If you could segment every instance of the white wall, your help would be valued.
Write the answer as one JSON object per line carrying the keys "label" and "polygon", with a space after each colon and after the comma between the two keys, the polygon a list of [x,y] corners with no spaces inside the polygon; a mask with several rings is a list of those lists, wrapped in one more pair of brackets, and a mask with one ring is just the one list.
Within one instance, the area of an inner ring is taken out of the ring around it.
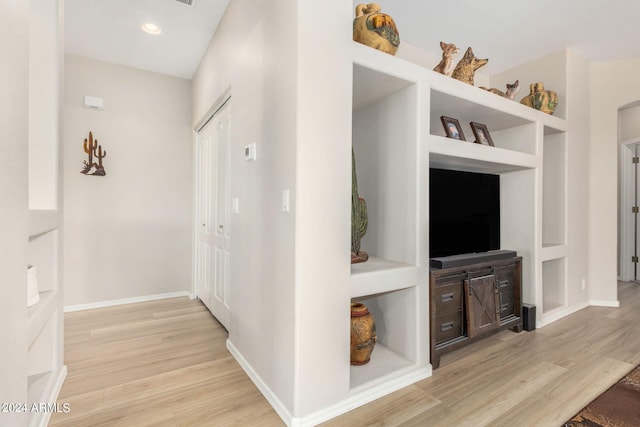
{"label": "white wall", "polygon": [[49,0],[31,0],[30,46],[29,53],[30,72],[29,77],[29,120],[30,124],[29,139],[29,205],[31,209],[58,209],[58,150],[57,139],[52,137],[59,135],[58,111],[60,106],[59,85],[60,75],[57,68],[52,69],[52,64],[57,67],[62,60],[58,44],[62,37],[62,29],[57,29],[58,2]]}
{"label": "white wall", "polygon": [[[588,126],[589,121],[590,85],[590,65],[585,59],[567,50],[566,112],[568,131],[567,168],[567,241],[568,247],[567,270],[567,295],[569,307],[585,303],[588,299],[592,299],[590,291],[592,284],[589,275],[590,270],[589,259],[589,201],[590,189],[589,166],[589,149],[592,142]],[[584,278],[586,289],[582,290],[582,282]]]}
{"label": "white wall", "polygon": [[[296,340],[298,360],[296,366],[296,414],[302,417],[344,399],[349,389],[349,366],[345,363],[349,356],[350,280],[351,166],[352,113],[351,109],[353,68],[351,43],[346,41],[351,40],[353,13],[348,3],[340,0],[324,1],[322,8],[311,8],[302,0],[298,0],[298,77],[297,166],[296,181],[298,188],[296,231]],[[313,394],[307,391],[313,386]]]}
{"label": "white wall", "polygon": [[589,236],[590,294],[591,300],[610,301],[617,301],[617,240],[618,202],[617,198],[618,168],[618,108],[640,100],[640,88],[637,77],[640,72],[640,59],[594,63],[591,67],[590,131],[591,135],[590,155]]}
{"label": "white wall", "polygon": [[[285,417],[293,415],[295,295],[294,284],[294,233],[297,197],[296,178],[296,84],[297,8],[295,0],[279,0],[270,2],[268,7],[261,6],[264,2],[249,0],[230,1],[222,21],[193,79],[193,122],[194,129],[207,117],[223,95],[231,91],[231,197],[239,198],[239,212],[231,215],[230,321],[228,342],[279,402]],[[249,162],[243,160],[244,146],[255,141],[257,148],[257,160]],[[281,196],[283,188],[291,191],[291,212],[281,212]],[[316,259],[316,254],[310,252],[304,255]]]}
{"label": "white wall", "polygon": [[507,83],[512,83],[516,80],[519,80],[520,89],[513,101],[519,102],[522,98],[530,93],[530,86],[532,83],[543,82],[546,89],[557,91],[559,102],[557,107],[554,112],[554,116],[566,118],[567,104],[567,51],[560,51],[532,61],[501,73],[491,76],[490,80],[491,86],[504,91]]}
{"label": "white wall", "polygon": [[[192,215],[192,150],[190,81],[79,57],[67,55],[65,59],[64,156],[64,264],[65,306],[86,304],[181,291],[191,291]],[[80,173],[87,156],[83,150],[83,142],[91,130],[108,155],[103,160],[106,176],[89,176]],[[84,95],[104,98],[104,111],[99,111],[82,108]]]}
{"label": "white wall", "polygon": [[[0,179],[0,243],[0,312],[3,320],[0,327],[0,361],[0,402],[25,402],[27,397],[27,365],[26,360],[27,352],[26,327],[27,323],[26,294],[27,239],[28,231],[27,215],[28,203],[27,195],[28,87],[29,2],[25,1],[0,2],[0,94]],[[0,413],[0,424],[20,426],[26,425],[25,415]]]}

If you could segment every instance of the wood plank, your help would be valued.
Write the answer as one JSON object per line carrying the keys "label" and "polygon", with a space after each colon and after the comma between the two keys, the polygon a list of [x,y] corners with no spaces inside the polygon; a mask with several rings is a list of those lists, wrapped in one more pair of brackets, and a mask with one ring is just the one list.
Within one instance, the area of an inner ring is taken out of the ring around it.
{"label": "wood plank", "polygon": [[[226,349],[227,333],[200,303],[186,298],[165,300],[65,314],[65,355],[69,373],[61,392],[59,403],[70,403],[71,413],[53,413],[50,425],[55,427],[78,426],[207,426],[212,425],[285,426],[281,420]],[[522,425],[559,426],[640,362],[640,336],[635,328],[640,322],[640,285],[620,282],[619,287],[620,308],[589,307],[536,331],[518,333],[503,331],[443,356],[441,366],[433,376],[324,423],[324,427],[379,426],[423,427],[428,426],[507,426]]]}

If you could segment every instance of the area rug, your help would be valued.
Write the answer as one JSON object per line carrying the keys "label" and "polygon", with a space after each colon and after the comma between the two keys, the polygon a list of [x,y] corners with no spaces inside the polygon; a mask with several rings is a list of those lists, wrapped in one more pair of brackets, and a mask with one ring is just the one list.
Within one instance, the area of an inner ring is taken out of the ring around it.
{"label": "area rug", "polygon": [[640,427],[640,366],[638,366],[621,380],[598,397],[588,405],[570,420],[565,423],[563,427]]}

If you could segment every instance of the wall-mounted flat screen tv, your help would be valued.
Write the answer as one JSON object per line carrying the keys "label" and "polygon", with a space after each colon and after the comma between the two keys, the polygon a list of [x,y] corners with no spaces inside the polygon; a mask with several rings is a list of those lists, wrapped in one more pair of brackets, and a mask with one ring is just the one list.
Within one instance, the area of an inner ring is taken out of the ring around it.
{"label": "wall-mounted flat screen tv", "polygon": [[500,249],[500,179],[499,175],[477,173],[430,168],[430,205],[429,248],[430,258],[490,251]]}

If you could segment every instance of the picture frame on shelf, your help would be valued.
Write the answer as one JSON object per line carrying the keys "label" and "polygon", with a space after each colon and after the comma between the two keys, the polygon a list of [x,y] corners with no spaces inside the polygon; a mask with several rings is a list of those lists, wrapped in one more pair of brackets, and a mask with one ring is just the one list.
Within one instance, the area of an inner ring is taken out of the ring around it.
{"label": "picture frame on shelf", "polygon": [[483,145],[494,146],[490,133],[486,125],[476,122],[470,122],[470,126],[473,132],[475,138],[474,142]]}
{"label": "picture frame on shelf", "polygon": [[441,120],[447,137],[449,138],[461,140],[466,141],[465,137],[460,124],[457,119],[445,116],[441,116]]}

